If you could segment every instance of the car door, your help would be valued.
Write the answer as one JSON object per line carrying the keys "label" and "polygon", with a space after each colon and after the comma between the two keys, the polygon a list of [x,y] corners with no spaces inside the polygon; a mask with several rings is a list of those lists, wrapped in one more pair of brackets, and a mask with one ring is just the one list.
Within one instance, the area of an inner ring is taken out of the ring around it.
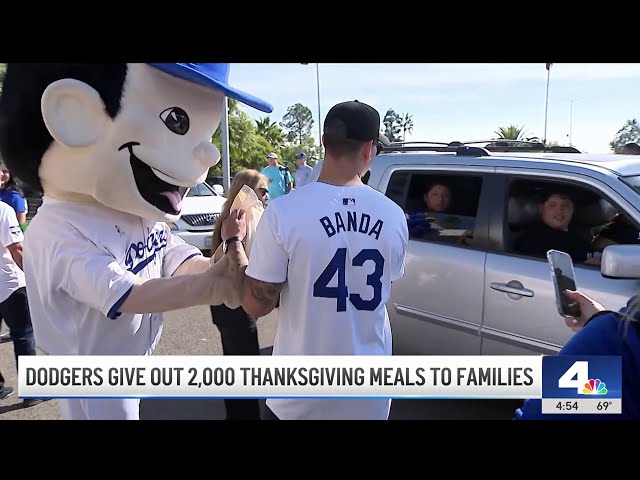
{"label": "car door", "polygon": [[[505,251],[504,242],[497,242],[502,244],[487,254],[484,296],[484,313],[481,331],[483,355],[507,355],[556,354],[573,334],[557,311],[554,288],[551,280],[550,267],[545,259],[533,258]],[[598,267],[575,264],[575,269],[577,289],[596,299],[608,309],[617,310],[624,306],[630,297],[637,294],[640,283],[636,280],[607,279],[602,276]],[[515,177],[504,175],[502,187],[503,194],[502,202],[494,206],[491,229],[495,232],[506,232],[508,179]],[[566,174],[566,180],[583,185],[592,190],[596,189],[606,198],[614,195],[605,184],[588,177],[575,174]],[[550,172],[528,172],[543,179]],[[515,172],[498,169],[497,172],[511,174]]]}
{"label": "car door", "polygon": [[[479,330],[482,318],[485,253],[484,248],[488,230],[488,217],[485,198],[487,189],[483,183],[480,190],[474,230],[474,248],[444,241],[428,241],[410,236],[404,276],[393,285],[388,308],[393,334],[394,354],[469,355],[480,354],[480,343]],[[398,166],[391,169],[383,177],[379,189],[407,211],[409,185],[417,175],[468,174],[483,180],[490,168],[478,167],[474,170],[448,165],[429,166]]]}

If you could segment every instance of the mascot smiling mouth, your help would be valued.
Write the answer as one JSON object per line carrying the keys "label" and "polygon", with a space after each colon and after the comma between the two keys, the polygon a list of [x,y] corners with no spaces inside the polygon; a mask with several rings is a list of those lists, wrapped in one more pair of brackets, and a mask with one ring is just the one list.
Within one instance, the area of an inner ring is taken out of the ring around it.
{"label": "mascot smiling mouth", "polygon": [[170,184],[161,179],[154,173],[154,169],[136,157],[133,151],[134,146],[141,145],[137,142],[129,142],[122,145],[118,150],[128,149],[130,157],[130,162],[134,178],[139,192],[145,201],[162,211],[169,214],[176,215],[180,213],[182,199],[188,188]]}

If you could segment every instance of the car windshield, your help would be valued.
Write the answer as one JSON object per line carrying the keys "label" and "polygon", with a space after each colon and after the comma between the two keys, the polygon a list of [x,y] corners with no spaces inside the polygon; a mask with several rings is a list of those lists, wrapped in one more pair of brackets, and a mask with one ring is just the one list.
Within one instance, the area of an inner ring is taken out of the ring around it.
{"label": "car windshield", "polygon": [[640,175],[634,175],[636,176],[621,177],[621,180],[626,184],[632,188],[636,193],[640,195]]}
{"label": "car windshield", "polygon": [[203,183],[200,183],[190,189],[187,195],[189,197],[215,196],[216,195],[208,186]]}

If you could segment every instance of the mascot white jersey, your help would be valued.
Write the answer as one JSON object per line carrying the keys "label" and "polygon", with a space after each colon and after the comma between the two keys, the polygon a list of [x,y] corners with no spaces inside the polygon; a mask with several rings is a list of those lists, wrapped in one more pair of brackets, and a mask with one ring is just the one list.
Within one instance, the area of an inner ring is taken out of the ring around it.
{"label": "mascot white jersey", "polygon": [[[43,192],[43,203],[27,230],[23,249],[28,298],[38,348],[51,355],[151,355],[162,333],[162,312],[198,305],[219,304],[230,300],[238,304],[241,291],[233,288],[242,265],[235,263],[214,264],[197,249],[174,236],[165,222],[175,221],[181,214],[181,201],[187,189],[205,180],[208,170],[220,160],[220,153],[210,141],[223,115],[225,95],[265,112],[272,112],[270,104],[229,86],[229,64],[8,64],[0,105],[0,153],[15,177]],[[64,419],[139,419],[139,399],[67,399],[59,401]]]}

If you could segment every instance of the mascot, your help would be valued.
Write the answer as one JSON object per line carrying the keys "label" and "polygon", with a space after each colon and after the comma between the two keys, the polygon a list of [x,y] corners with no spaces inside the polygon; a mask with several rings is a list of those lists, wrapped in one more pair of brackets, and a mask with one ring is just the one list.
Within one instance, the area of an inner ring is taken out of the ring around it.
{"label": "mascot", "polygon": [[[161,336],[163,312],[194,306],[239,302],[241,293],[233,288],[240,261],[215,263],[171,233],[166,223],[178,220],[185,191],[206,179],[208,170],[220,160],[220,154],[210,140],[221,120],[225,95],[269,114],[272,105],[229,86],[229,64],[64,64],[45,63],[39,64],[8,64],[0,104],[0,153],[15,177],[43,192],[43,204],[30,224],[24,245],[24,267],[31,313],[37,346],[50,355],[151,355]],[[91,399],[73,398],[59,401],[64,419],[139,419],[139,399]],[[223,241],[243,240],[244,225],[232,217],[223,226]]]}

